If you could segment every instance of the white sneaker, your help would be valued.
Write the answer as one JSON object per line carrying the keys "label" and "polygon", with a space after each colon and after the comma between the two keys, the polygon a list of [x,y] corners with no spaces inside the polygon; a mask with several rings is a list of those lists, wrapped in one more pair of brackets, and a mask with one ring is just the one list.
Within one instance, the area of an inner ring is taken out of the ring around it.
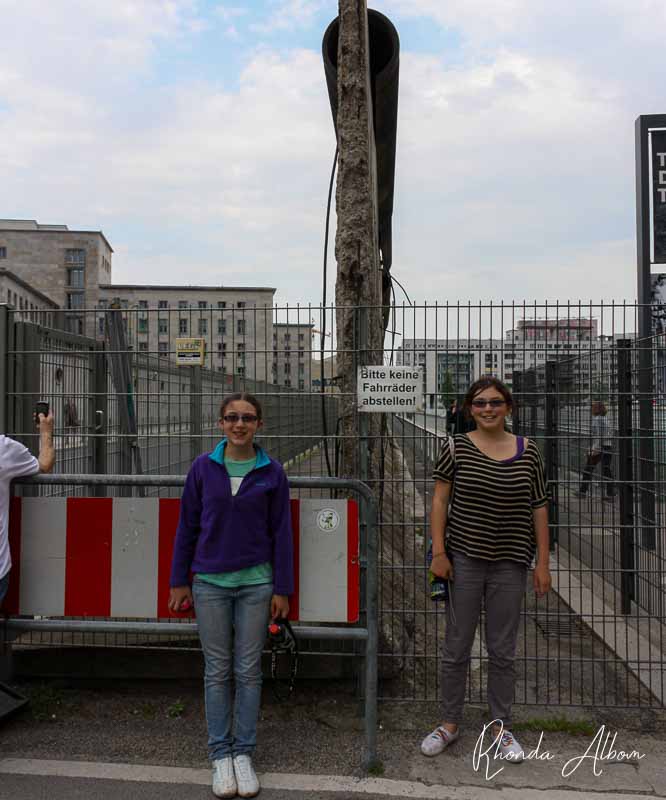
{"label": "white sneaker", "polygon": [[246,754],[241,754],[233,758],[233,765],[237,786],[238,796],[245,798],[255,797],[260,792],[260,784],[253,767],[251,757]]}
{"label": "white sneaker", "polygon": [[508,761],[515,763],[519,763],[523,761],[525,757],[524,750],[518,741],[511,732],[505,729],[503,732],[499,745],[499,750],[504,758]]}
{"label": "white sneaker", "polygon": [[438,726],[433,732],[426,736],[421,745],[421,752],[425,755],[431,757],[439,754],[449,745],[459,737],[459,728],[454,734],[441,726]]}
{"label": "white sneaker", "polygon": [[213,772],[212,791],[215,796],[221,798],[231,798],[236,796],[237,792],[237,786],[232,756],[228,756],[213,761]]}

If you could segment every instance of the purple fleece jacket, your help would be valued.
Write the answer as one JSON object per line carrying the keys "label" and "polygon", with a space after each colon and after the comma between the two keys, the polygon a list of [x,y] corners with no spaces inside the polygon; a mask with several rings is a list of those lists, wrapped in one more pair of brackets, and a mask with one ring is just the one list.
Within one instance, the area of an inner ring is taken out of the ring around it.
{"label": "purple fleece jacket", "polygon": [[274,594],[288,595],[294,592],[293,547],[288,479],[281,465],[267,455],[263,449],[255,445],[257,460],[255,468],[244,477],[236,496],[232,495],[229,475],[224,464],[225,438],[213,452],[196,458],[188,474],[181,500],[180,515],[174,547],[170,587],[189,585],[189,572],[218,573],[235,571],[267,562],[272,563]]}

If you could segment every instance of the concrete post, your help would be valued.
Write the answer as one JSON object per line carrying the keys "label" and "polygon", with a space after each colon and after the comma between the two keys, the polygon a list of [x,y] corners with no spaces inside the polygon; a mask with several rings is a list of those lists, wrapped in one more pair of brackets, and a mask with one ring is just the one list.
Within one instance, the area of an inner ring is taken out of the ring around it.
{"label": "concrete post", "polygon": [[[336,195],[337,227],[335,251],[337,264],[336,299],[336,318],[338,349],[338,371],[342,381],[342,475],[370,479],[373,471],[373,457],[378,441],[380,416],[371,415],[363,445],[367,445],[368,475],[361,475],[359,452],[359,421],[356,409],[356,371],[361,364],[382,364],[383,334],[381,315],[381,275],[378,238],[377,179],[369,66],[369,43],[366,0],[339,0],[339,30],[337,68],[337,128],[339,156]],[[361,322],[359,307],[368,308]]]}

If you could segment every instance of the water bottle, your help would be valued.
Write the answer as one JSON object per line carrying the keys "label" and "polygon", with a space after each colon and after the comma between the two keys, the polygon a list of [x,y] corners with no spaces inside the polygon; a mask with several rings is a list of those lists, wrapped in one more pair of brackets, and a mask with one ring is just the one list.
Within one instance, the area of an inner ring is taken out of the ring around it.
{"label": "water bottle", "polygon": [[436,602],[447,602],[449,599],[449,589],[447,580],[436,575],[430,569],[433,557],[432,552],[432,545],[428,548],[427,555],[428,577],[430,588],[430,595],[432,600]]}

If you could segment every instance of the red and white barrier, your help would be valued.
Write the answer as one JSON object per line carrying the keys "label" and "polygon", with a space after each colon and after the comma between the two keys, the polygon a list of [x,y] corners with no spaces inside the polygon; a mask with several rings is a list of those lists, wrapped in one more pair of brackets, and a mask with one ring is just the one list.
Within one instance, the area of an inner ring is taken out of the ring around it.
{"label": "red and white barrier", "polygon": [[[171,561],[180,503],[178,499],[140,498],[12,498],[9,536],[13,565],[5,609],[9,614],[78,617],[119,617],[162,618],[171,616],[167,606]],[[357,622],[359,615],[359,545],[358,506],[353,500],[292,500],[296,589],[290,600],[290,620],[325,622]]]}

